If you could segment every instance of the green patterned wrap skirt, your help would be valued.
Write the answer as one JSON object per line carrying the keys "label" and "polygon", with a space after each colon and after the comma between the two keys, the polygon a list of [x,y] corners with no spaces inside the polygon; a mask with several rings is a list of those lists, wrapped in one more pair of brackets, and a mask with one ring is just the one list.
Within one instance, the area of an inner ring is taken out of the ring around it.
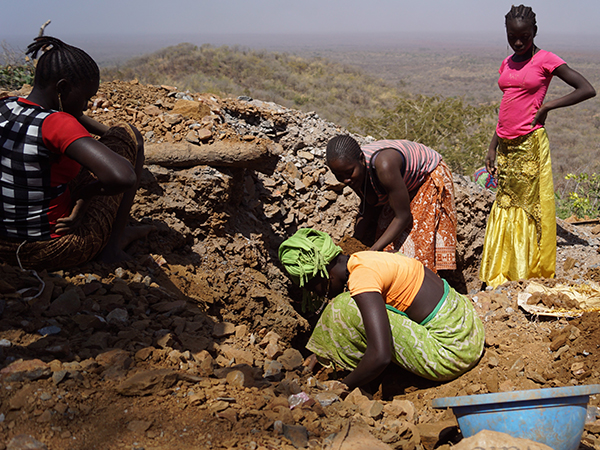
{"label": "green patterned wrap skirt", "polygon": [[[452,289],[444,279],[445,293],[440,302],[439,309],[433,318],[429,317],[421,324],[414,322],[403,313],[388,309],[388,315],[393,341],[393,362],[405,369],[426,379],[444,381],[456,378],[476,365],[482,355],[484,342],[484,328],[470,300]],[[359,308],[348,291],[336,297],[324,310],[306,347],[316,355],[320,363],[327,366],[334,366],[339,369],[352,370],[357,367],[367,348],[366,334]]]}

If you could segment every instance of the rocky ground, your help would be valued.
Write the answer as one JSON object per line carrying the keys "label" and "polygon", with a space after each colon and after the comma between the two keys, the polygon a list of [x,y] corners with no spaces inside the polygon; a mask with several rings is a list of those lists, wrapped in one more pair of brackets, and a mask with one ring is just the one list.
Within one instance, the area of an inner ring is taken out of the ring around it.
{"label": "rocky ground", "polygon": [[[175,142],[192,155],[209,155],[213,163],[200,165],[149,158],[132,213],[132,224],[153,224],[157,229],[127,250],[133,259],[116,267],[92,263],[72,270],[31,273],[0,262],[0,449],[128,449],[147,450],[229,448],[252,449],[333,448],[374,448],[415,449],[450,448],[462,439],[451,410],[432,409],[432,398],[600,383],[600,328],[597,309],[575,310],[562,317],[529,314],[516,301],[527,290],[529,282],[509,283],[494,290],[481,291],[477,273],[487,215],[494,195],[460,176],[455,177],[458,218],[458,269],[448,280],[473,300],[486,328],[486,350],[480,364],[459,379],[443,384],[429,383],[391,366],[377,381],[341,400],[335,381],[344,375],[326,369],[313,373],[304,368],[305,344],[316,317],[300,313],[300,293],[285,277],[277,259],[278,244],[300,227],[309,226],[329,232],[346,250],[359,199],[328,172],[322,161],[327,140],[343,130],[317,116],[246,98],[229,99],[177,91],[174,87],[143,86],[137,83],[104,82],[88,113],[104,123],[132,122],[143,132],[148,146],[163,151]],[[578,309],[564,304],[564,295],[551,290],[561,284],[592,297],[600,278],[599,231],[595,224],[573,224],[558,220],[557,280],[539,281],[551,291],[533,297],[559,311]],[[592,421],[585,430],[580,449],[600,448],[600,424]],[[251,162],[243,164],[244,149],[257,147],[265,150]],[[228,160],[227,149],[242,155]],[[594,395],[589,402],[595,407],[600,401]]]}

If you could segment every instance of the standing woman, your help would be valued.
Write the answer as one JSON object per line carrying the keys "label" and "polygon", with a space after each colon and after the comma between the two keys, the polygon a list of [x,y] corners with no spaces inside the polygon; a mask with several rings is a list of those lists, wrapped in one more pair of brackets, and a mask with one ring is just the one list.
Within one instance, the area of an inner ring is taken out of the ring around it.
{"label": "standing woman", "polygon": [[439,153],[422,144],[406,140],[379,140],[361,147],[356,140],[346,134],[332,138],[328,143],[326,153],[327,164],[338,180],[351,187],[360,198],[361,202],[354,232],[354,238],[368,241],[374,237],[375,241],[370,250],[402,253],[419,261],[434,272],[441,270],[454,270],[456,266],[456,211],[454,201],[454,187],[451,172]]}
{"label": "standing woman", "polygon": [[[99,68],[88,54],[55,38],[44,36],[36,38],[26,52],[34,58],[43,52],[37,63],[32,91],[27,98],[7,97],[0,99],[0,260],[31,269],[59,269],[78,265],[95,258],[107,262],[114,262],[128,257],[123,249],[131,241],[148,233],[149,227],[126,228],[143,164],[143,138],[134,127],[127,125],[109,128],[82,114],[99,87]],[[98,141],[90,133],[100,136]]]}
{"label": "standing woman", "polygon": [[[569,67],[561,58],[536,46],[533,41],[537,33],[536,17],[531,8],[521,5],[512,7],[505,19],[508,42],[514,53],[503,61],[500,67],[499,87],[503,92],[496,131],[491,141],[485,162],[487,170],[498,178],[498,189],[487,225],[479,277],[488,285],[495,287],[507,281],[538,277],[553,278],[555,273],[556,247],[556,226],[554,194],[549,143],[544,125],[549,111],[558,108],[573,105],[595,96],[595,90],[583,76]],[[569,94],[551,101],[543,102],[552,76],[556,76],[574,88]],[[495,163],[499,166],[496,172]]]}

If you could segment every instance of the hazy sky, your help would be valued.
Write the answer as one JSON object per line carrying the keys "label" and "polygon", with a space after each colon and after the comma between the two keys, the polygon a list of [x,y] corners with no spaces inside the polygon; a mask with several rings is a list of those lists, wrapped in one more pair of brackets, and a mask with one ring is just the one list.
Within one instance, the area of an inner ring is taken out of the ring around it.
{"label": "hazy sky", "polygon": [[[52,21],[45,34],[63,38],[75,36],[105,39],[126,34],[159,38],[172,35],[232,36],[242,34],[247,35],[302,34],[308,39],[317,35],[351,33],[357,36],[366,33],[409,33],[432,38],[439,32],[459,32],[479,36],[482,41],[504,42],[504,16],[512,4],[521,2],[505,0],[235,0],[1,0],[0,40],[12,45],[26,43],[37,34],[40,26],[47,20]],[[537,15],[540,37],[554,35],[600,36],[600,0],[535,0],[525,4],[532,6]]]}

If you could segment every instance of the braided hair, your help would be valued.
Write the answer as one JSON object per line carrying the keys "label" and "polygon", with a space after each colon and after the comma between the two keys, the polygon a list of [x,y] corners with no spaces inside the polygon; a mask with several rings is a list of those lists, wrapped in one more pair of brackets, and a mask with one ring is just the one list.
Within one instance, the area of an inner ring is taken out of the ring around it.
{"label": "braided hair", "polygon": [[41,36],[36,38],[28,47],[26,53],[35,59],[41,50],[42,54],[37,62],[34,80],[34,84],[42,88],[47,86],[64,78],[76,85],[87,82],[99,80],[99,69],[95,61],[84,51],[76,47],[67,44],[56,38],[48,36]]}
{"label": "braided hair", "polygon": [[362,155],[362,151],[357,141],[349,135],[338,135],[329,141],[326,148],[326,158],[327,162],[340,160],[347,161],[351,161],[360,160]]}
{"label": "braided hair", "polygon": [[536,19],[536,15],[533,11],[531,7],[526,6],[522,5],[516,6],[512,6],[510,11],[505,15],[505,24],[513,20],[518,19],[529,22],[536,30],[537,28]]}

